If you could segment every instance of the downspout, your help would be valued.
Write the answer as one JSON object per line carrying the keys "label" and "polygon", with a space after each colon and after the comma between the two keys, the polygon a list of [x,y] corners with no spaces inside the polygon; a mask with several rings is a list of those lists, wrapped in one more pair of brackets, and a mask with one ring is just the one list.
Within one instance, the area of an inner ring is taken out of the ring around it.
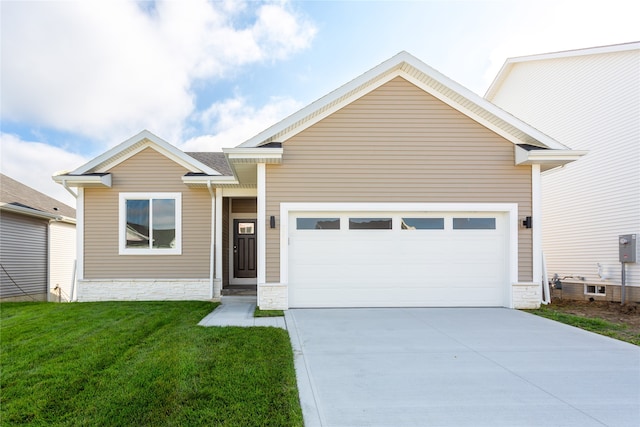
{"label": "downspout", "polygon": [[68,185],[66,181],[66,180],[63,179],[62,182],[63,187],[75,198],[77,199],[78,198],[78,194],[72,191]]}
{"label": "downspout", "polygon": [[215,266],[215,251],[216,233],[217,231],[215,226],[216,224],[215,220],[216,212],[216,200],[215,193],[211,185],[211,180],[207,180],[207,188],[210,194],[212,202],[211,203],[211,233],[210,256],[210,293],[209,295],[210,299],[214,299],[214,288]]}

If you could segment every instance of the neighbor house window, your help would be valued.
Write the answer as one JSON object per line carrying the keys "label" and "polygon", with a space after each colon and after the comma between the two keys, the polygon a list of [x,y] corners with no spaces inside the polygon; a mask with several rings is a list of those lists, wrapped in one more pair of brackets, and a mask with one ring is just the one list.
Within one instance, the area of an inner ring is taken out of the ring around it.
{"label": "neighbor house window", "polygon": [[120,193],[119,208],[119,253],[133,255],[181,254],[181,193]]}
{"label": "neighbor house window", "polygon": [[585,285],[585,294],[604,295],[606,294],[606,288],[605,286],[597,285]]}

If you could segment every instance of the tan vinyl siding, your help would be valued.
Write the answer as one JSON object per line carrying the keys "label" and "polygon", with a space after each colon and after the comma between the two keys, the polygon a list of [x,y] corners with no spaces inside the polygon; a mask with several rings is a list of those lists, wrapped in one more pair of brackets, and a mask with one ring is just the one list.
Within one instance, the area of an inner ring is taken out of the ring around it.
{"label": "tan vinyl siding", "polygon": [[[210,273],[211,197],[206,189],[190,189],[181,181],[181,177],[189,171],[149,147],[111,169],[113,184],[111,189],[85,189],[84,279],[119,279],[142,278],[166,279],[177,278],[208,278]],[[120,192],[182,192],[182,255],[118,255],[118,212],[119,196]]]}
{"label": "tan vinyl siding", "polygon": [[[519,217],[531,215],[531,167],[514,167],[514,145],[401,78],[396,78],[285,142],[282,165],[267,165],[267,185],[266,216],[279,216],[280,202],[454,202],[519,203]],[[267,229],[267,282],[279,282],[279,229]],[[519,233],[519,280],[532,280],[531,230],[521,229]]]}

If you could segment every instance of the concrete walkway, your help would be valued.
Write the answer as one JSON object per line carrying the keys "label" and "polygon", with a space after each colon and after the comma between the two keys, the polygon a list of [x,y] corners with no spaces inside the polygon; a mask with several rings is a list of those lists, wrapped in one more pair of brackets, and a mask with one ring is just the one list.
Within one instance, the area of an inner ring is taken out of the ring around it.
{"label": "concrete walkway", "polygon": [[253,314],[256,307],[256,296],[223,296],[220,305],[197,324],[201,326],[228,326],[251,327],[257,326],[276,327],[286,329],[285,317],[274,317],[254,318]]}
{"label": "concrete walkway", "polygon": [[300,398],[306,427],[323,426],[404,426],[506,426],[587,426],[640,427],[640,351],[639,347],[515,310],[496,308],[419,308],[415,309],[294,309],[284,312],[293,347]]}

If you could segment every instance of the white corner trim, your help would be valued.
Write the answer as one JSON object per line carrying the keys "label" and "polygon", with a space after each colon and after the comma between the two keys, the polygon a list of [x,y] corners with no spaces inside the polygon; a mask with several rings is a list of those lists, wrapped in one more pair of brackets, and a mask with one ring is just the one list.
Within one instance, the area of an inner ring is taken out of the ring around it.
{"label": "white corner trim", "polygon": [[387,203],[369,203],[343,202],[335,203],[298,202],[294,203],[281,203],[280,208],[280,283],[287,286],[289,282],[288,274],[289,270],[289,217],[292,212],[326,212],[351,211],[374,212],[499,212],[506,213],[509,219],[508,229],[509,237],[508,241],[509,265],[508,275],[509,285],[508,297],[509,307],[513,307],[511,284],[518,282],[518,203]]}
{"label": "white corner trim", "polygon": [[216,248],[215,253],[215,279],[222,280],[223,274],[223,198],[223,190],[220,188],[216,188],[215,193],[215,200],[216,210],[215,214],[216,218],[215,224],[216,234],[216,239],[215,244]]}
{"label": "white corner trim", "polygon": [[71,297],[71,301],[77,301],[77,282],[84,279],[84,227],[85,223],[84,216],[84,203],[85,199],[84,194],[84,188],[80,187],[78,189],[78,196],[76,202],[76,276],[75,274],[76,284],[72,284],[73,290]]}
{"label": "white corner trim", "polygon": [[257,166],[257,246],[257,282],[259,288],[261,284],[266,283],[266,167],[265,163],[258,163]]}
{"label": "white corner trim", "polygon": [[532,263],[532,269],[533,275],[532,279],[533,283],[540,284],[542,279],[542,208],[541,210],[542,200],[541,169],[540,164],[534,164],[532,167],[532,252],[533,256]]}

